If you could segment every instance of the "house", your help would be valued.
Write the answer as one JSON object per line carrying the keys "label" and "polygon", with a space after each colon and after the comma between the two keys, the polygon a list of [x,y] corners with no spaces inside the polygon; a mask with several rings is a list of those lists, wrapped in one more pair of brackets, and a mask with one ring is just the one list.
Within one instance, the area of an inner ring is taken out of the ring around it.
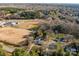
{"label": "house", "polygon": [[15,26],[20,23],[13,21],[10,23],[14,26]]}
{"label": "house", "polygon": [[57,39],[57,42],[64,42],[66,40],[64,38],[61,38]]}
{"label": "house", "polygon": [[66,46],[64,47],[65,51],[69,51],[74,52],[76,51],[76,48],[69,46],[71,47],[68,46]]}
{"label": "house", "polygon": [[53,41],[58,42],[64,42],[66,40],[63,38],[56,38],[58,39],[54,39]]}
{"label": "house", "polygon": [[0,21],[0,27],[5,27],[5,25],[3,25],[7,22]]}
{"label": "house", "polygon": [[12,22],[7,22],[3,25],[8,26],[15,26],[19,23],[18,22],[10,21]]}
{"label": "house", "polygon": [[79,45],[74,44],[76,43],[71,43],[71,44],[64,46],[64,51],[68,51],[72,53],[74,55],[76,55],[78,53],[79,49]]}
{"label": "house", "polygon": [[53,41],[49,43],[47,47],[50,49],[55,49],[56,47],[56,42]]}
{"label": "house", "polygon": [[73,35],[70,35],[68,34],[64,36],[65,43],[66,42],[70,42],[74,39]]}
{"label": "house", "polygon": [[8,22],[10,21],[7,22],[3,21],[0,21],[0,27],[12,26],[16,26],[18,23],[19,22],[12,21]]}
{"label": "house", "polygon": [[42,45],[43,41],[41,37],[37,37],[34,41],[35,44],[38,45]]}
{"label": "house", "polygon": [[57,42],[70,42],[74,39],[73,35],[67,35],[69,34],[65,35],[64,37],[55,39],[54,41]]}
{"label": "house", "polygon": [[42,40],[42,37],[36,37],[35,40]]}
{"label": "house", "polygon": [[67,45],[64,49],[65,51],[69,51],[72,55],[76,55],[77,53],[77,52],[76,48],[72,47],[67,47]]}

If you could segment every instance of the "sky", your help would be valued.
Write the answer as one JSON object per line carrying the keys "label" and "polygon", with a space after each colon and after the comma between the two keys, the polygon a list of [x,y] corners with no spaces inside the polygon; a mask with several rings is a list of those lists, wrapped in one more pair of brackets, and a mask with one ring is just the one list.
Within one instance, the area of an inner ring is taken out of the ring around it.
{"label": "sky", "polygon": [[79,0],[0,0],[0,3],[75,3],[79,4]]}

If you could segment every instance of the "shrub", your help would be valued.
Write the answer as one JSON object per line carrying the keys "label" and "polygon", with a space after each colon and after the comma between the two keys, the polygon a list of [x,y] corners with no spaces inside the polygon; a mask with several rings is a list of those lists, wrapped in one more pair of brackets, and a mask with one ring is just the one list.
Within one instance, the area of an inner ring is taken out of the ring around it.
{"label": "shrub", "polygon": [[11,54],[14,56],[27,56],[27,53],[25,49],[17,49]]}
{"label": "shrub", "polygon": [[55,33],[57,31],[59,33],[64,33],[66,29],[64,27],[62,24],[59,24],[52,27],[52,28]]}
{"label": "shrub", "polygon": [[5,51],[3,50],[1,44],[0,46],[0,56],[5,56]]}

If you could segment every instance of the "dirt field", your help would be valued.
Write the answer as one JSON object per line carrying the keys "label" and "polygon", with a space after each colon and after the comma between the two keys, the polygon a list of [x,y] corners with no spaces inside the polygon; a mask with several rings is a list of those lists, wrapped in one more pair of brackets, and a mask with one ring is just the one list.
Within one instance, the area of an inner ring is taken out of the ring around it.
{"label": "dirt field", "polygon": [[47,22],[46,21],[38,19],[32,20],[34,19],[30,20],[22,20],[24,21],[20,20],[19,21],[20,25],[19,23],[16,27],[25,29],[29,29],[32,28],[37,27],[43,23]]}
{"label": "dirt field", "polygon": [[30,21],[19,22],[21,23],[16,26],[16,27],[25,29],[29,29],[35,27],[36,27],[40,24],[39,23],[38,21],[28,20]]}
{"label": "dirt field", "polygon": [[32,32],[31,31],[23,29],[12,28],[10,27],[6,27],[4,28],[0,28],[0,41],[12,44],[16,44],[16,45],[25,40],[23,37],[26,35],[28,35]]}
{"label": "dirt field", "polygon": [[[35,27],[36,27],[42,23],[43,22],[45,21],[39,20],[9,20],[10,21],[17,21],[21,24],[16,25],[16,29],[15,27],[6,27],[0,28],[0,41],[5,43],[6,41],[6,43],[15,44],[16,45],[25,40],[24,38],[23,38],[26,34],[27,36],[31,34],[31,31],[27,29],[29,29]],[[7,20],[7,21],[8,21],[8,20]]]}

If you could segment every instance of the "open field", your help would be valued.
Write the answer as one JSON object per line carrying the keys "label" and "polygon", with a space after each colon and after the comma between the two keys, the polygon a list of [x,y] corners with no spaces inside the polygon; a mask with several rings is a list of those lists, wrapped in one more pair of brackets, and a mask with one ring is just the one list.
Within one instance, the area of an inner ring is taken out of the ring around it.
{"label": "open field", "polygon": [[40,26],[43,22],[44,23],[46,22],[42,20],[37,19],[39,20],[19,20],[19,23],[21,23],[15,26],[19,28],[29,29]]}
{"label": "open field", "polygon": [[42,21],[34,20],[5,20],[8,21],[16,21],[20,24],[16,25],[16,27],[6,27],[0,28],[0,41],[5,42],[11,44],[17,45],[21,42],[25,40],[25,38],[22,38],[26,35],[27,36],[31,34],[31,31],[27,29],[35,28],[33,27],[38,27],[38,25],[39,25],[43,22],[45,21],[40,20]]}
{"label": "open field", "polygon": [[47,23],[47,21],[42,19],[21,19],[23,20],[19,19],[21,20],[15,19],[11,20],[13,19],[9,20],[4,20],[6,19],[3,20],[1,21],[8,22],[10,21],[17,22],[19,23],[14,27],[18,28],[29,29],[40,26],[41,24],[46,23]]}
{"label": "open field", "polygon": [[0,28],[0,41],[5,42],[12,44],[15,44],[16,45],[25,40],[23,37],[26,35],[26,36],[30,34],[31,32],[31,31],[23,29],[19,29],[8,27],[4,27],[6,28]]}

